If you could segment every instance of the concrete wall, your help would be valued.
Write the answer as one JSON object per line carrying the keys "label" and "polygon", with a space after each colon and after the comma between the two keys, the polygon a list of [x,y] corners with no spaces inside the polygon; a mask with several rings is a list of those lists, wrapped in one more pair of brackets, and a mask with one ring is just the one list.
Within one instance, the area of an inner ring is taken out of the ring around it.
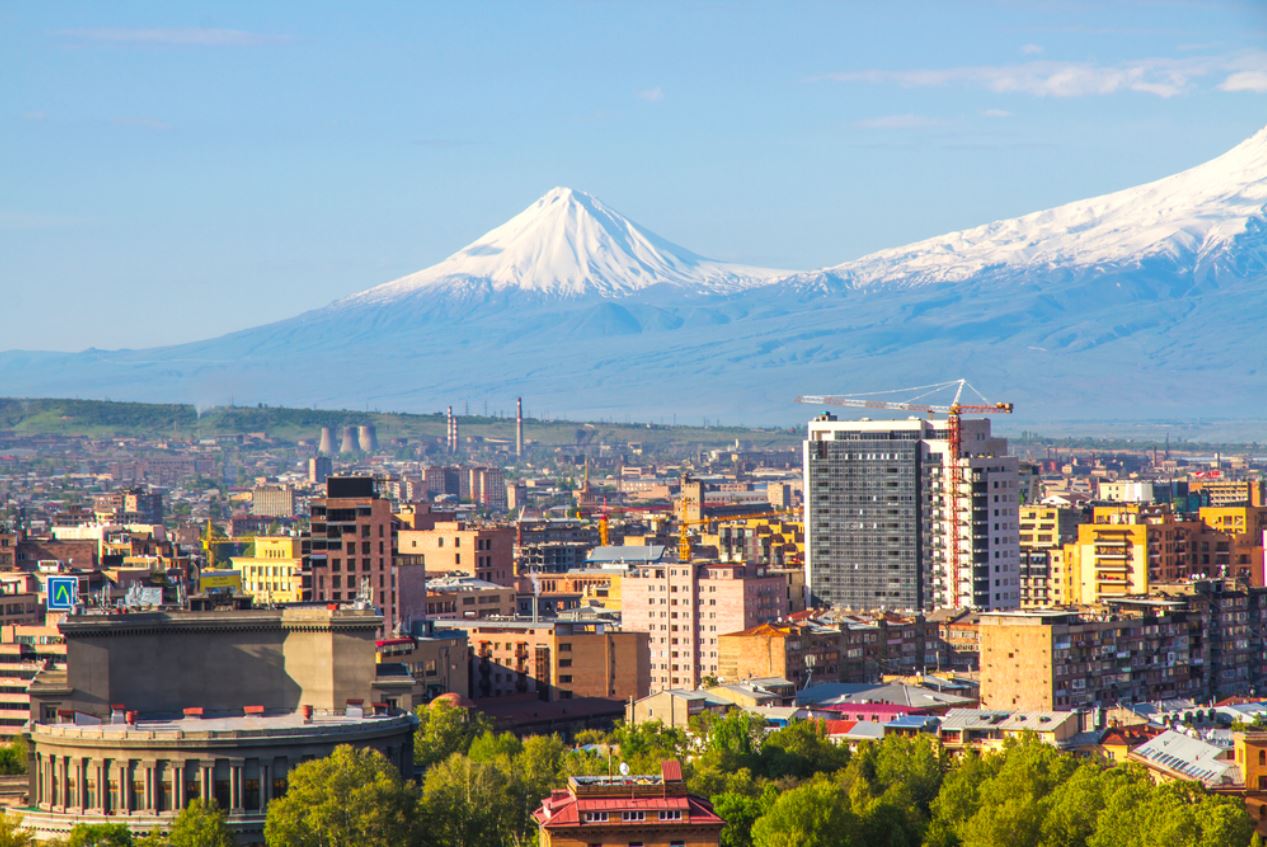
{"label": "concrete wall", "polygon": [[374,669],[374,634],[381,618],[369,612],[331,612],[323,608],[299,608],[281,612],[267,611],[155,614],[71,618],[62,626],[67,642],[67,681],[74,694],[61,706],[104,716],[113,703],[150,712],[178,712],[186,707],[201,706],[210,710],[235,710],[247,705],[262,705],[269,709],[292,710],[306,704],[321,709],[341,709],[349,698],[369,699]]}

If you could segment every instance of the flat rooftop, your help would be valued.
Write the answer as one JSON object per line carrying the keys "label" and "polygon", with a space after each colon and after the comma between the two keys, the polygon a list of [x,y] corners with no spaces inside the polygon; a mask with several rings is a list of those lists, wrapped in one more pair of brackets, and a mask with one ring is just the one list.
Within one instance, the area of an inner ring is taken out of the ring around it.
{"label": "flat rooftop", "polygon": [[36,734],[57,737],[85,739],[174,739],[186,737],[273,735],[290,732],[301,734],[331,730],[352,730],[373,727],[411,726],[415,718],[409,714],[355,716],[339,712],[313,714],[312,720],[305,720],[301,712],[283,712],[258,716],[236,715],[200,717],[142,717],[134,723],[40,723],[32,726]]}

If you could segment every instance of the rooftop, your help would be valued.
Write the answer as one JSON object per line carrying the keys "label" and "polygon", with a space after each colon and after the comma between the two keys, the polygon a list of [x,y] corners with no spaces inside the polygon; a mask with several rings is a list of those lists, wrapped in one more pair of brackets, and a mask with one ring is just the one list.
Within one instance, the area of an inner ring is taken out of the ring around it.
{"label": "rooftop", "polygon": [[379,727],[412,725],[415,719],[409,714],[382,715],[362,714],[356,710],[342,712],[317,712],[308,720],[300,711],[258,715],[230,715],[199,717],[182,716],[178,717],[139,717],[135,723],[119,722],[90,722],[94,719],[78,716],[79,722],[34,724],[33,731],[38,736],[83,739],[154,740],[188,738],[211,738],[227,735],[238,737],[255,735],[271,737],[288,734],[307,734],[317,731],[355,730],[375,726]]}

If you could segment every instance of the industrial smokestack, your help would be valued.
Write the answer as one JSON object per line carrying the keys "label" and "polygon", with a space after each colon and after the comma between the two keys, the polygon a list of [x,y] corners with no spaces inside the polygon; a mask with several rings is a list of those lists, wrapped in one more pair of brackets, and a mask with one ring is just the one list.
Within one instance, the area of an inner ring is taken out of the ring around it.
{"label": "industrial smokestack", "polygon": [[372,453],[377,451],[378,445],[375,426],[372,424],[364,424],[359,426],[357,430],[358,440],[358,444],[361,450],[366,453]]}
{"label": "industrial smokestack", "polygon": [[446,443],[447,449],[451,452],[455,450],[454,437],[454,418],[452,405],[448,405],[446,413]]}
{"label": "industrial smokestack", "polygon": [[514,398],[514,457],[519,458],[523,458],[523,398]]}
{"label": "industrial smokestack", "polygon": [[344,426],[342,429],[340,447],[338,452],[348,454],[357,452],[356,431],[355,427],[351,426]]}
{"label": "industrial smokestack", "polygon": [[318,448],[318,452],[323,455],[331,455],[334,451],[333,436],[330,426],[323,426],[321,429]]}

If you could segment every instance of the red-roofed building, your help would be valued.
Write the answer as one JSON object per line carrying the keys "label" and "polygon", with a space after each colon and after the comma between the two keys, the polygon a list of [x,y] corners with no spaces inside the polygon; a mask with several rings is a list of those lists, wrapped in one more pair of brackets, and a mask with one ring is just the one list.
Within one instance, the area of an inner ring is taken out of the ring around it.
{"label": "red-roofed building", "polygon": [[575,776],[570,778],[567,788],[553,791],[534,814],[539,826],[541,847],[625,847],[636,844],[646,847],[717,847],[725,821],[716,814],[707,800],[687,792],[680,763],[675,760],[663,762],[660,775],[602,776]]}

